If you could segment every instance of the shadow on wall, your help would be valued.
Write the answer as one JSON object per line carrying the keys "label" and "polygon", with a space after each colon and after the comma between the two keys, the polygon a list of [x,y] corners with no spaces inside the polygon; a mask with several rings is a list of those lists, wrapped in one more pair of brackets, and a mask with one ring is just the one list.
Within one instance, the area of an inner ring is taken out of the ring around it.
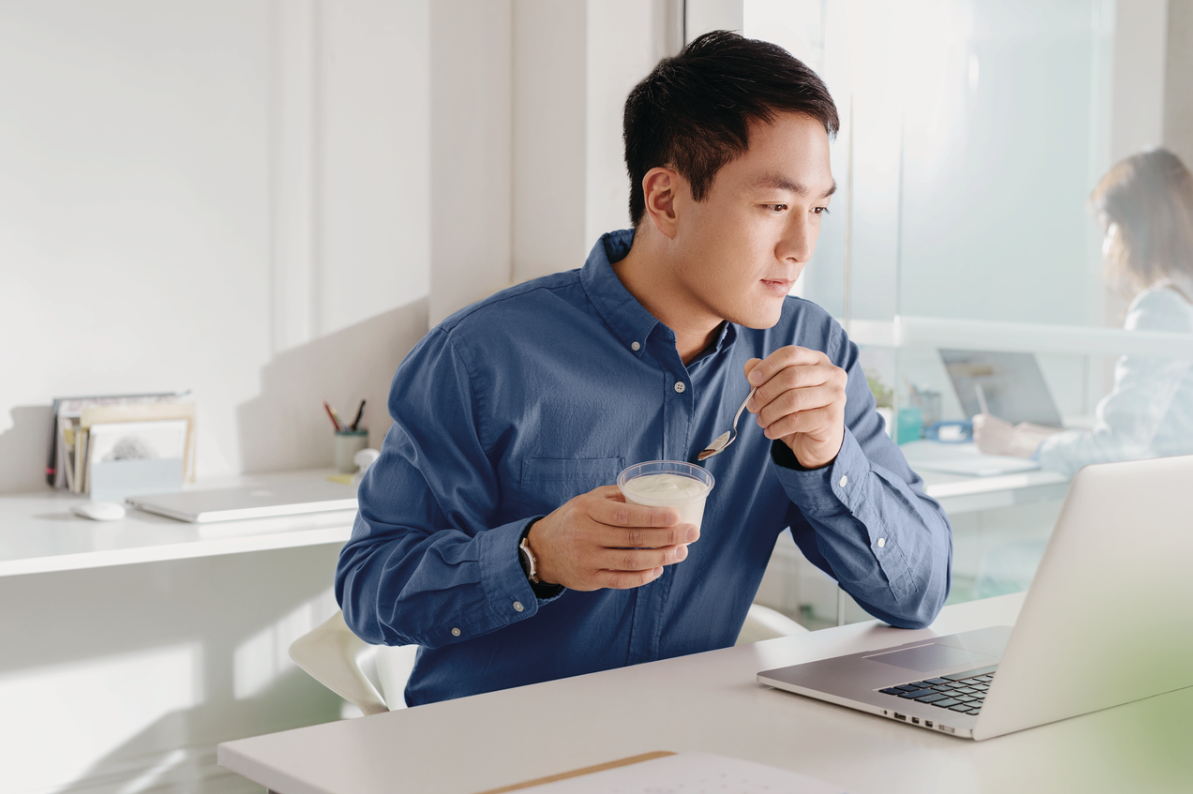
{"label": "shadow on wall", "polygon": [[321,402],[327,400],[346,422],[351,422],[361,399],[367,400],[362,426],[369,429],[369,446],[378,448],[392,423],[386,406],[392,379],[400,361],[428,331],[428,301],[424,298],[279,354],[262,371],[261,395],[238,407],[238,417],[242,472],[255,472],[331,466],[333,459],[333,430]]}
{"label": "shadow on wall", "polygon": [[45,488],[45,469],[48,453],[51,419],[51,405],[35,406],[16,406],[11,409],[13,427],[0,435],[0,493],[27,492]]}
{"label": "shadow on wall", "polygon": [[0,577],[0,602],[14,607],[0,611],[0,636],[5,638],[0,659],[0,744],[4,749],[0,788],[6,794],[106,794],[144,792],[264,792],[214,765],[217,743],[339,719],[344,702],[289,661],[288,644],[337,610],[331,590],[339,543],[308,547],[26,576]]}

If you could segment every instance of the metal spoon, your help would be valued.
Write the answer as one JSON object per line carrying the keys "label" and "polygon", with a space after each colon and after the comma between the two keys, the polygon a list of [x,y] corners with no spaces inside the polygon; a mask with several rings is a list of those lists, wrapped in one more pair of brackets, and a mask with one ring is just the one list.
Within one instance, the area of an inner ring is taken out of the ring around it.
{"label": "metal spoon", "polygon": [[737,438],[737,424],[740,417],[749,401],[755,394],[757,388],[753,388],[749,393],[739,408],[733,420],[732,430],[724,433],[715,439],[702,451],[696,457],[696,461],[703,461],[723,451]]}

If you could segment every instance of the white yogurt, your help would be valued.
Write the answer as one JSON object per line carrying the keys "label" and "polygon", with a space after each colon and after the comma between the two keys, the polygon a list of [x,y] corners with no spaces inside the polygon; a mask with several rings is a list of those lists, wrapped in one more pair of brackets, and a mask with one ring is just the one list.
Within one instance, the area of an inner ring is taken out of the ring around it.
{"label": "white yogurt", "polygon": [[658,507],[675,507],[679,510],[681,524],[693,524],[700,528],[707,495],[711,489],[709,485],[686,476],[665,473],[641,475],[626,482],[622,490],[627,501],[645,506]]}

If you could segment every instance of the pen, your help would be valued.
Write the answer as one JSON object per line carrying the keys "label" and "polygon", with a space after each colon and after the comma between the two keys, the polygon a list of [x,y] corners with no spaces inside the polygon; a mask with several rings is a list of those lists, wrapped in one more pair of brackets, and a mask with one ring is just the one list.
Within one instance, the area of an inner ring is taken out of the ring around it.
{"label": "pen", "polygon": [[974,387],[981,414],[990,414],[983,389],[980,383],[976,383]]}
{"label": "pen", "polygon": [[333,423],[336,432],[341,432],[341,425],[333,408],[331,408],[327,401],[323,401],[323,405],[329,417]]}
{"label": "pen", "polygon": [[358,411],[354,420],[349,429],[352,431],[356,431],[361,420],[366,400],[362,399],[359,406]]}

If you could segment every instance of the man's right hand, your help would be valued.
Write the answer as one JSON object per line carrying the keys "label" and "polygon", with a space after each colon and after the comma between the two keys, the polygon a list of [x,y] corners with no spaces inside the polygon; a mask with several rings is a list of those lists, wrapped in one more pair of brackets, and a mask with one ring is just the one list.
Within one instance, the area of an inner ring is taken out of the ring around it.
{"label": "man's right hand", "polygon": [[617,486],[605,486],[575,497],[533,525],[527,537],[536,561],[539,580],[582,592],[605,588],[624,589],[639,587],[659,577],[665,567],[687,558],[687,545],[699,538],[699,531],[693,524],[679,524],[678,511],[673,508],[649,507],[627,503]]}

